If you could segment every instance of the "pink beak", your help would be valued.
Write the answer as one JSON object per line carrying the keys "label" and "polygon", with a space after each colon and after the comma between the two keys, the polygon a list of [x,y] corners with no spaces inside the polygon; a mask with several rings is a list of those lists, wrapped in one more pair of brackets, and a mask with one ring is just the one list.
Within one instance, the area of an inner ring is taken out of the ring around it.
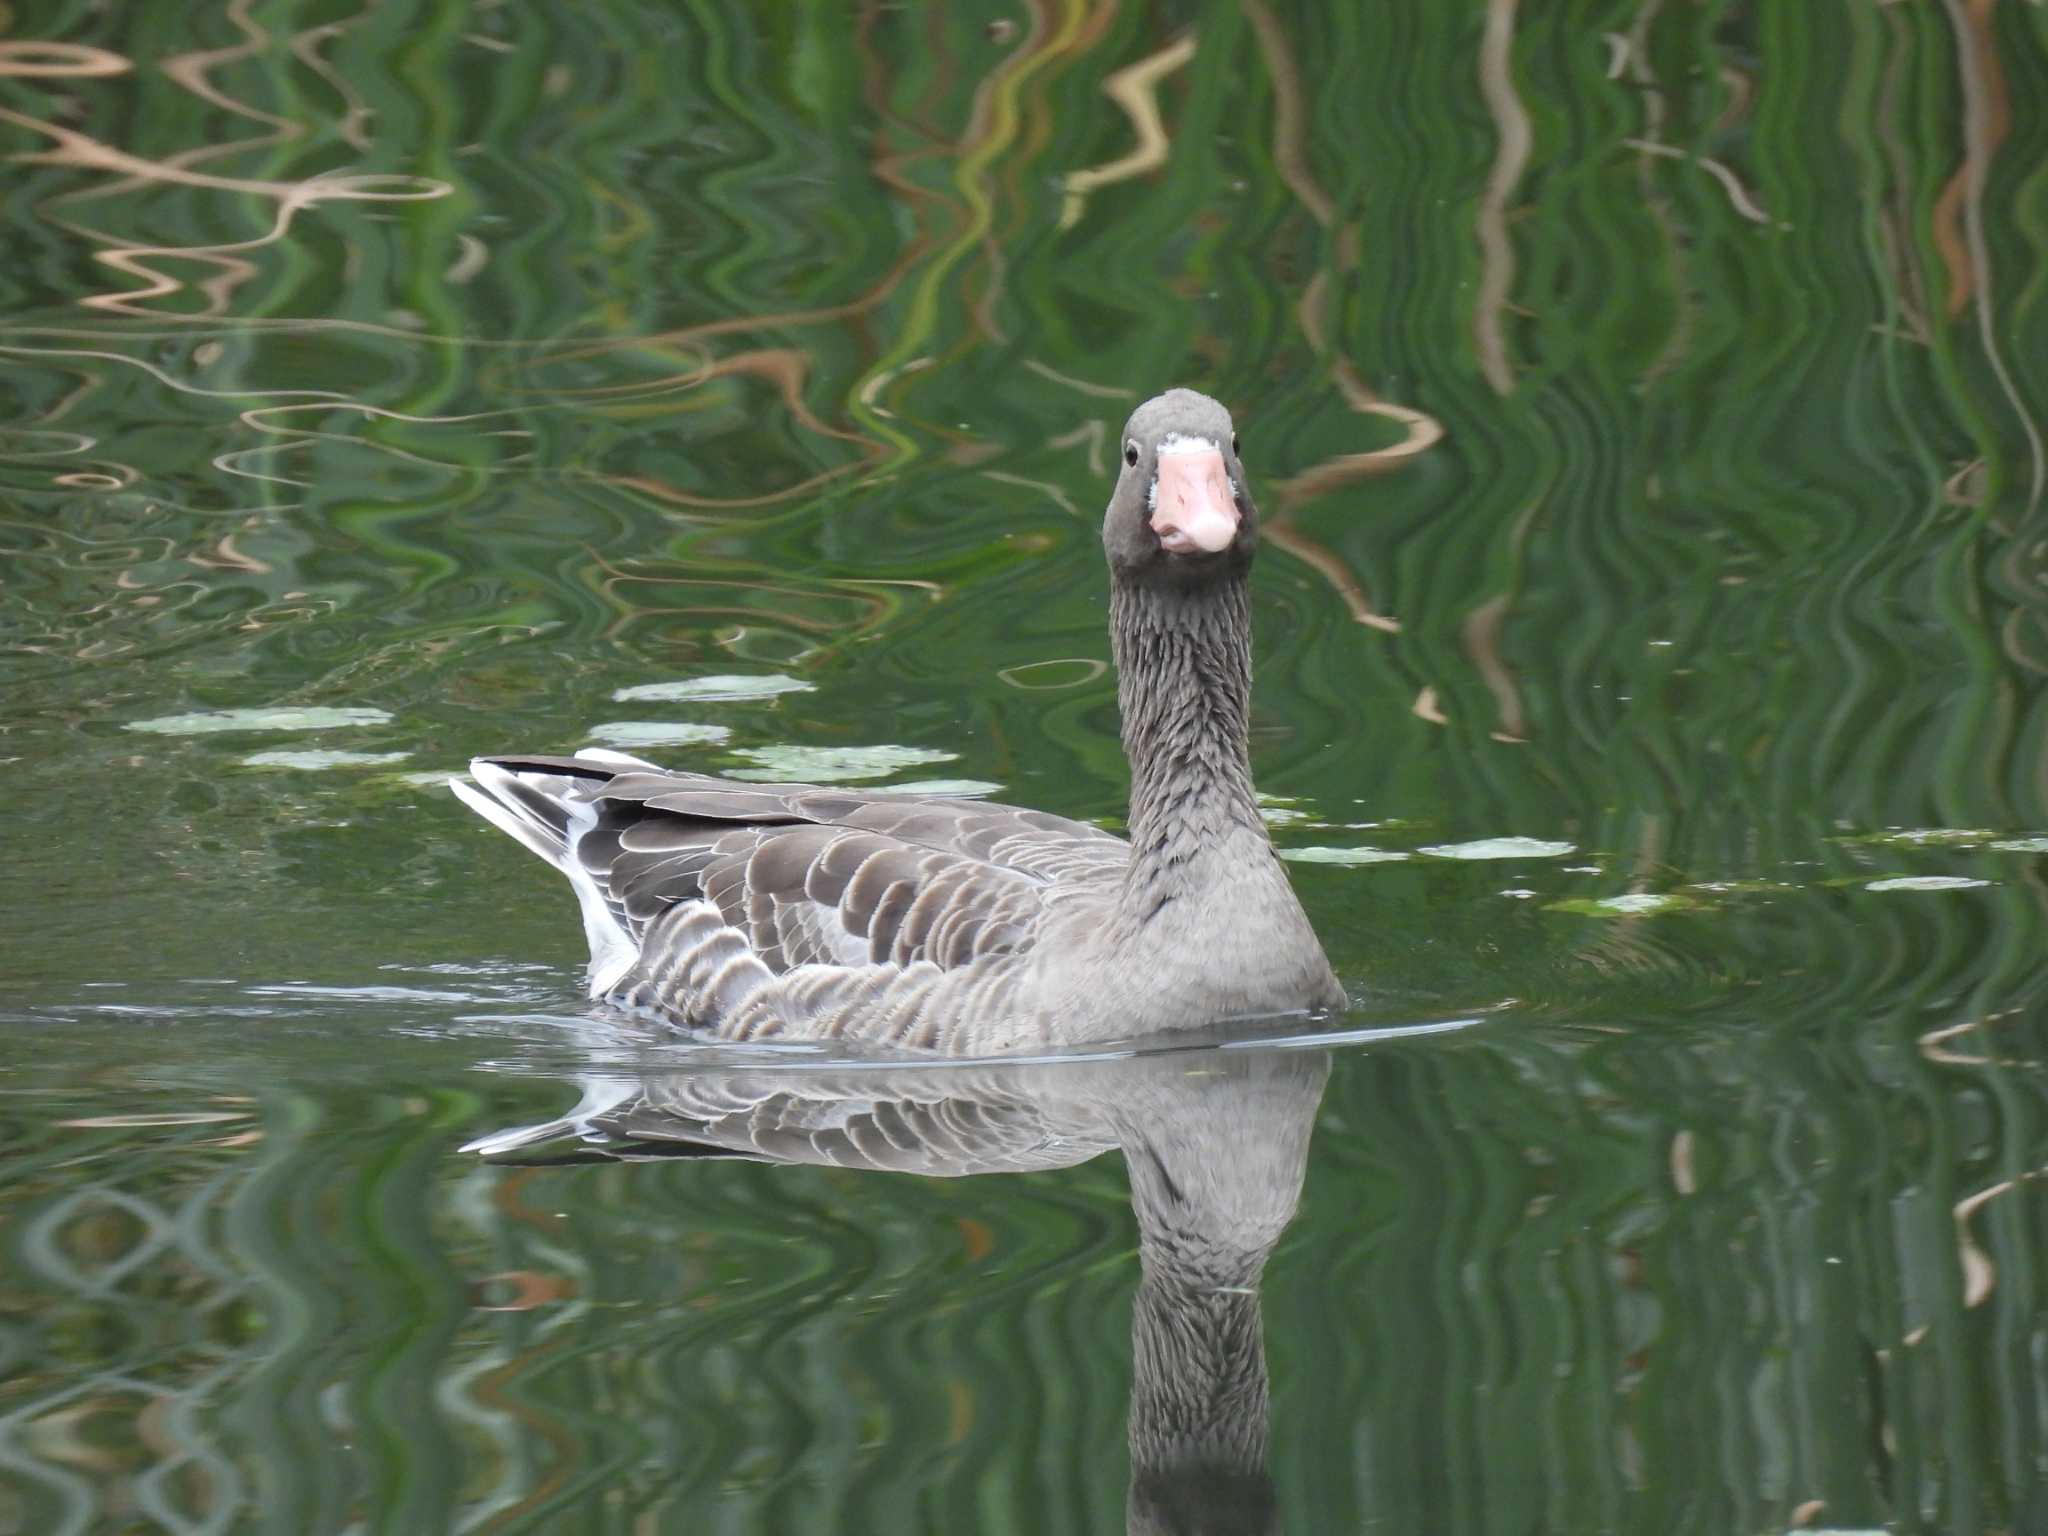
{"label": "pink beak", "polygon": [[1216,553],[1228,547],[1237,535],[1240,519],[1221,451],[1213,447],[1176,445],[1162,450],[1157,461],[1156,490],[1150,524],[1166,550],[1175,554]]}

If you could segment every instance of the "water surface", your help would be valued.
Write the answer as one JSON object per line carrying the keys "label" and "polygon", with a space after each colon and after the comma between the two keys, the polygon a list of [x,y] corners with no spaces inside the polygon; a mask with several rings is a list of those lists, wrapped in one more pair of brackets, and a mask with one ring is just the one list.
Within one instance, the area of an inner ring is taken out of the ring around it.
{"label": "water surface", "polygon": [[[0,1210],[0,1531],[1110,1530],[1215,1524],[1306,1531],[2028,1531],[2048,1528],[2048,1101],[2042,1079],[2048,940],[2048,517],[2043,517],[2048,13],[2029,5],[1191,7],[1052,6],[986,14],[880,6],[136,4],[29,6],[0,45],[0,147],[10,156],[0,353],[0,765],[7,772]],[[1356,1005],[1338,1042],[1061,1064],[889,1093],[1059,1114],[1073,1161],[999,1172],[676,1157],[616,1127],[489,1161],[465,1145],[570,1113],[593,1082],[725,1092],[779,1070],[819,1103],[877,1090],[812,1057],[741,1061],[589,1016],[568,892],[440,787],[473,753],[608,745],[743,775],[989,793],[1114,825],[1123,808],[1097,527],[1125,412],[1171,382],[1210,389],[1236,410],[1262,511],[1254,765],[1280,847]],[[1186,1244],[1159,1237],[1156,1169],[1185,1197]],[[1207,1377],[1156,1338],[1213,1343]]]}

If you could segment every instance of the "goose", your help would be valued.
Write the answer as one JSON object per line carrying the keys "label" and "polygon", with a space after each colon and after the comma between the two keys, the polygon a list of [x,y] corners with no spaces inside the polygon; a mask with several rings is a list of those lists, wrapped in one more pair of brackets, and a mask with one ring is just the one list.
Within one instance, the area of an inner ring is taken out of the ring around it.
{"label": "goose", "polygon": [[647,1053],[647,1069],[585,1078],[581,1103],[554,1121],[491,1132],[464,1149],[507,1166],[715,1158],[952,1178],[1066,1168],[1121,1150],[1137,1226],[1139,1269],[1133,1298],[1127,1530],[1133,1532],[1278,1530],[1269,1460],[1270,1396],[1259,1294],[1267,1260],[1297,1211],[1316,1117],[1331,1067],[1329,1050],[1265,1046],[972,1063],[675,1066],[657,1048]]}
{"label": "goose", "polygon": [[821,785],[743,783],[660,767],[614,751],[478,758],[451,788],[469,807],[564,873],[575,888],[589,949],[590,997],[693,1033],[734,1041],[837,1041],[852,1047],[975,1056],[1047,1051],[1211,1025],[1223,1020],[1343,1008],[1347,1000],[1273,849],[1254,796],[1247,743],[1251,674],[1250,572],[1258,525],[1229,411],[1199,392],[1174,388],[1138,406],[1124,428],[1120,470],[1102,523],[1122,741],[1131,770],[1127,840],[1079,820],[974,800],[876,795]]}

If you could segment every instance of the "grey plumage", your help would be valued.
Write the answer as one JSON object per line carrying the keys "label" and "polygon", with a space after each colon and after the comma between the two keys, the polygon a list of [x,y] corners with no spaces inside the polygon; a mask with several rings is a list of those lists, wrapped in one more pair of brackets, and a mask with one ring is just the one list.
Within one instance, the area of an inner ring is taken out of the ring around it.
{"label": "grey plumage", "polygon": [[592,996],[728,1039],[817,1038],[974,1054],[1054,1047],[1242,1016],[1342,1006],[1343,995],[1273,853],[1253,795],[1246,745],[1250,689],[1249,567],[1257,526],[1228,413],[1207,397],[1179,389],[1141,405],[1125,430],[1125,465],[1103,520],[1124,743],[1132,768],[1130,841],[1043,812],[951,799],[910,800],[807,785],[751,785],[663,769],[614,753],[480,759],[456,792],[475,809],[565,872],[576,887],[592,952]]}

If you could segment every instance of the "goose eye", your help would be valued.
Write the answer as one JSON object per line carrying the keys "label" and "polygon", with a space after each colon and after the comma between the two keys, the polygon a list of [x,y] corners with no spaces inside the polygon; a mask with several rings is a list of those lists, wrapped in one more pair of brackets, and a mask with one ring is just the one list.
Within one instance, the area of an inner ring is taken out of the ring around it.
{"label": "goose eye", "polygon": [[1127,441],[1124,450],[1125,463],[1134,468],[1139,460],[1139,450],[1134,441]]}
{"label": "goose eye", "polygon": [[1233,457],[1241,457],[1240,448],[1240,439],[1238,434],[1234,432],[1231,441],[1231,450]]}

